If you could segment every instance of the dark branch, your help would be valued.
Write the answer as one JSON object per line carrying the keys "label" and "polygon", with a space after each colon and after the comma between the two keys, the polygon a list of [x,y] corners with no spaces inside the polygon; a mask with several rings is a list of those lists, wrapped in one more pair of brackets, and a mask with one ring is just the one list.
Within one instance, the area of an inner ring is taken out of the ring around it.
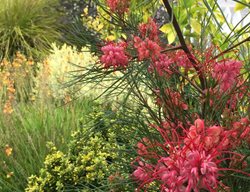
{"label": "dark branch", "polygon": [[197,72],[198,73],[201,84],[202,90],[204,90],[206,88],[205,83],[206,85],[205,79],[198,65],[197,66],[197,61],[191,53],[186,44],[181,30],[179,25],[174,14],[170,5],[168,1],[169,0],[163,0],[163,2],[171,18],[174,28],[176,32],[181,45],[184,52],[187,54],[188,58],[193,65],[193,66]]}
{"label": "dark branch", "polygon": [[190,56],[192,55],[186,44],[182,33],[179,25],[174,14],[170,5],[168,1],[169,0],[163,0],[165,6],[169,14],[169,15],[171,18],[174,28],[176,32],[181,45],[184,52],[188,55],[191,62],[196,65],[196,60]]}
{"label": "dark branch", "polygon": [[180,49],[182,49],[182,46],[174,46],[176,47],[172,47],[161,51],[161,53],[169,52],[170,51],[174,51]]}
{"label": "dark branch", "polygon": [[211,60],[214,60],[218,58],[226,53],[230,52],[232,50],[242,44],[248,41],[250,41],[250,37],[247,38],[240,42],[235,45],[234,45],[231,47],[225,50],[219,54],[213,57]]}

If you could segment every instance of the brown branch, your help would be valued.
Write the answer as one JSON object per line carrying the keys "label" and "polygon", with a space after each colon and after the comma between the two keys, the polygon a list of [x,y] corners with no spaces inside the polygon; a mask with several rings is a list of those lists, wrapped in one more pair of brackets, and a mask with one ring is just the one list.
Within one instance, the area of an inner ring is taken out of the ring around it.
{"label": "brown branch", "polygon": [[[186,54],[191,55],[191,53],[186,44],[182,33],[178,23],[175,16],[169,3],[168,0],[163,0],[165,6],[168,12],[170,17],[172,17],[172,22],[176,32],[181,45],[183,50]],[[190,61],[194,64],[196,64],[196,61],[190,57],[191,60]]]}
{"label": "brown branch", "polygon": [[176,32],[181,45],[183,50],[187,55],[189,60],[193,65],[193,66],[197,72],[198,73],[201,84],[202,89],[203,91],[206,87],[205,83],[206,85],[205,79],[202,73],[200,68],[197,64],[197,61],[191,53],[187,46],[183,36],[182,32],[174,14],[170,5],[168,1],[169,0],[163,0],[164,5],[167,10],[168,13],[171,18],[174,28]]}
{"label": "brown branch", "polygon": [[242,44],[248,41],[250,41],[250,37],[249,37],[245,39],[235,45],[234,45],[231,47],[225,50],[212,58],[211,60],[214,60],[218,58],[226,53],[230,52],[232,50]]}
{"label": "brown branch", "polygon": [[182,46],[174,46],[176,47],[172,47],[161,51],[161,53],[169,52],[170,51],[174,51],[180,49],[182,49]]}
{"label": "brown branch", "polygon": [[[174,51],[177,50],[182,49],[182,46],[177,46],[169,48],[168,48],[161,51],[161,53],[165,53],[170,51]],[[137,59],[138,57],[139,56],[134,56],[134,58],[133,56],[131,60]]]}

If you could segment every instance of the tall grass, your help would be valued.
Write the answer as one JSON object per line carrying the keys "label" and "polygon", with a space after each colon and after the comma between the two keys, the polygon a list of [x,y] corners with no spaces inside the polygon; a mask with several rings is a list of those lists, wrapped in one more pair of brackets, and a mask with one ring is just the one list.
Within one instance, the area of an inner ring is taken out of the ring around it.
{"label": "tall grass", "polygon": [[72,132],[78,127],[79,119],[83,119],[83,123],[89,120],[83,118],[94,109],[92,107],[94,104],[92,100],[84,98],[86,99],[80,99],[76,101],[60,107],[56,107],[52,104],[35,104],[19,103],[15,110],[10,116],[3,113],[0,114],[0,145],[1,149],[0,170],[0,191],[8,192],[9,191],[23,191],[27,183],[27,178],[32,174],[37,174],[40,168],[42,167],[44,159],[49,150],[46,146],[47,142],[53,142],[60,150],[65,151],[66,149],[66,145],[69,141]]}
{"label": "tall grass", "polygon": [[48,52],[50,48],[50,44],[55,41],[60,37],[60,33],[58,31],[59,24],[58,20],[60,15],[56,10],[57,0],[1,0],[0,9],[0,59],[7,57],[11,58],[18,50],[27,56],[39,57],[43,55]]}

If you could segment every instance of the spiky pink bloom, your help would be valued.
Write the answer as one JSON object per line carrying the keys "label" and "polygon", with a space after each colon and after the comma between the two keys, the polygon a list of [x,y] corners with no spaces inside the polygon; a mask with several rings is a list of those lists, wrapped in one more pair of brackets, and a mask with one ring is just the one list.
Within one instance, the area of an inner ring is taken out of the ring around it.
{"label": "spiky pink bloom", "polygon": [[114,43],[110,43],[102,47],[101,49],[103,53],[103,54],[100,59],[102,63],[103,63],[105,68],[115,67],[114,68],[114,69],[119,68],[126,68],[128,64],[128,57],[125,53],[125,46],[126,46],[123,42],[121,43],[116,44]]}
{"label": "spiky pink bloom", "polygon": [[193,66],[188,57],[186,53],[182,50],[180,50],[176,51],[176,52],[173,59],[174,59],[174,60],[177,65],[178,66],[183,67],[187,69],[192,68]]}
{"label": "spiky pink bloom", "polygon": [[138,142],[137,147],[138,148],[137,153],[140,155],[145,155],[143,156],[148,155],[147,146],[148,144],[149,146],[149,142],[148,138],[143,138],[141,142]]}
{"label": "spiky pink bloom", "polygon": [[139,166],[138,165],[136,169],[133,173],[133,178],[134,176],[137,180],[142,181],[142,182],[147,180],[151,178],[152,170],[152,166],[139,160],[138,162]]}
{"label": "spiky pink bloom", "polygon": [[250,144],[250,122],[248,118],[243,118],[238,121],[233,123],[232,126],[232,130],[231,128],[228,132],[228,136],[229,135],[231,140],[230,144],[232,148],[235,148],[240,145],[245,141]]}
{"label": "spiky pink bloom", "polygon": [[199,119],[197,119],[193,125],[188,130],[186,138],[184,139],[184,143],[191,149],[193,149],[201,147],[206,151],[210,151],[212,149],[218,149],[223,150],[227,149],[229,142],[228,138],[228,134],[226,134],[221,126],[217,126],[205,127],[204,122],[203,120]]}
{"label": "spiky pink bloom", "polygon": [[217,183],[218,183],[217,179],[218,175],[218,168],[213,156],[210,154],[206,154],[206,152],[201,150],[196,150],[192,151],[188,151],[184,160],[182,169],[180,169],[180,175],[184,182],[187,182],[187,186],[185,190],[185,192],[190,192],[192,191],[197,192],[201,191],[198,189],[206,189],[210,191],[216,191],[213,189],[217,188]]}
{"label": "spiky pink bloom", "polygon": [[143,61],[142,60],[151,58],[153,60],[159,57],[161,49],[161,48],[157,43],[153,41],[148,38],[147,38],[144,40],[137,36],[135,36],[134,39],[134,46],[137,50],[138,54],[138,57],[139,61]]}
{"label": "spiky pink bloom", "polygon": [[[155,176],[159,178],[159,179],[162,183],[161,188],[162,189],[165,191],[171,191],[175,192],[180,191],[184,191],[185,187],[183,185],[183,180],[180,175],[180,165],[182,162],[181,158],[179,159],[178,159],[171,157],[163,157],[158,161],[155,172]],[[181,163],[180,161],[181,159]]]}
{"label": "spiky pink bloom", "polygon": [[176,148],[172,148],[172,146],[168,147],[173,149],[172,150],[168,157],[161,157],[155,165],[143,164],[147,166],[142,166],[140,162],[138,163],[140,164],[136,169],[133,174],[137,181],[143,185],[149,184],[154,181],[160,182],[161,186],[160,185],[161,191],[184,192],[190,192],[193,190],[196,192],[200,191],[202,189],[206,189],[210,191],[216,191],[218,180],[218,164],[216,160],[217,156],[217,153],[208,153],[201,149],[197,148],[193,150],[189,150],[187,146],[180,147]]}
{"label": "spiky pink bloom", "polygon": [[106,2],[108,6],[113,13],[118,13],[119,15],[123,14],[128,11],[129,6],[130,2],[130,0],[107,0]]}
{"label": "spiky pink bloom", "polygon": [[147,23],[143,23],[139,25],[139,31],[142,38],[146,38],[146,37],[153,41],[158,42],[159,40],[158,36],[159,34],[158,26],[157,25],[153,19],[151,18],[149,18]]}
{"label": "spiky pink bloom", "polygon": [[[153,145],[144,145],[144,150],[148,151],[160,148],[165,152],[152,154],[149,158],[142,153],[141,153],[133,176],[139,182],[139,189],[143,188],[145,189],[151,183],[155,181],[161,185],[159,191],[168,192],[192,192],[190,191],[198,192],[204,189],[213,192],[217,191],[218,185],[225,188],[222,182],[218,180],[219,171],[228,169],[219,166],[223,158],[223,155],[231,146],[228,141],[231,131],[226,131],[220,126],[216,125],[208,127],[205,126],[204,120],[198,118],[191,127],[187,130],[186,135],[175,141],[168,139],[170,124],[168,123],[164,123],[168,128],[155,126],[160,133],[164,141],[164,142],[155,141]],[[234,123],[235,129],[240,130],[240,127],[248,127],[249,122],[245,117],[238,123]],[[242,158],[236,153],[232,153],[234,154],[229,170],[233,170],[238,171],[232,167]],[[144,159],[144,163],[141,163],[141,159]],[[161,155],[165,153],[166,157]],[[227,160],[231,160],[228,157]]]}
{"label": "spiky pink bloom", "polygon": [[157,97],[156,102],[158,105],[163,107],[163,110],[166,107],[172,108],[175,107],[183,110],[187,110],[188,109],[188,105],[186,104],[182,98],[180,93],[172,90],[170,88],[166,88],[168,89],[165,89],[165,94],[168,99],[167,99],[160,97],[160,93],[159,90],[155,90],[155,93]]}
{"label": "spiky pink bloom", "polygon": [[152,63],[149,67],[149,71],[151,72],[155,70],[156,70],[156,71],[159,75],[160,76],[167,75],[165,76],[170,76],[173,72],[171,70],[171,65],[172,65],[174,61],[166,54],[160,54],[158,58],[154,61]]}
{"label": "spiky pink bloom", "polygon": [[224,91],[230,90],[237,82],[237,77],[240,73],[240,70],[242,66],[242,62],[233,60],[224,60],[214,64],[213,69],[212,75],[218,82],[221,90]]}

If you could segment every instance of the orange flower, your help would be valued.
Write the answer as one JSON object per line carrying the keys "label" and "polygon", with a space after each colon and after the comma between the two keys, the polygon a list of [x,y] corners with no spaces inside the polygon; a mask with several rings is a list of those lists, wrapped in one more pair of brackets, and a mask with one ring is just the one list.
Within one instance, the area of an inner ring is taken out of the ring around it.
{"label": "orange flower", "polygon": [[5,147],[5,153],[8,157],[9,156],[12,154],[13,149],[7,144]]}

